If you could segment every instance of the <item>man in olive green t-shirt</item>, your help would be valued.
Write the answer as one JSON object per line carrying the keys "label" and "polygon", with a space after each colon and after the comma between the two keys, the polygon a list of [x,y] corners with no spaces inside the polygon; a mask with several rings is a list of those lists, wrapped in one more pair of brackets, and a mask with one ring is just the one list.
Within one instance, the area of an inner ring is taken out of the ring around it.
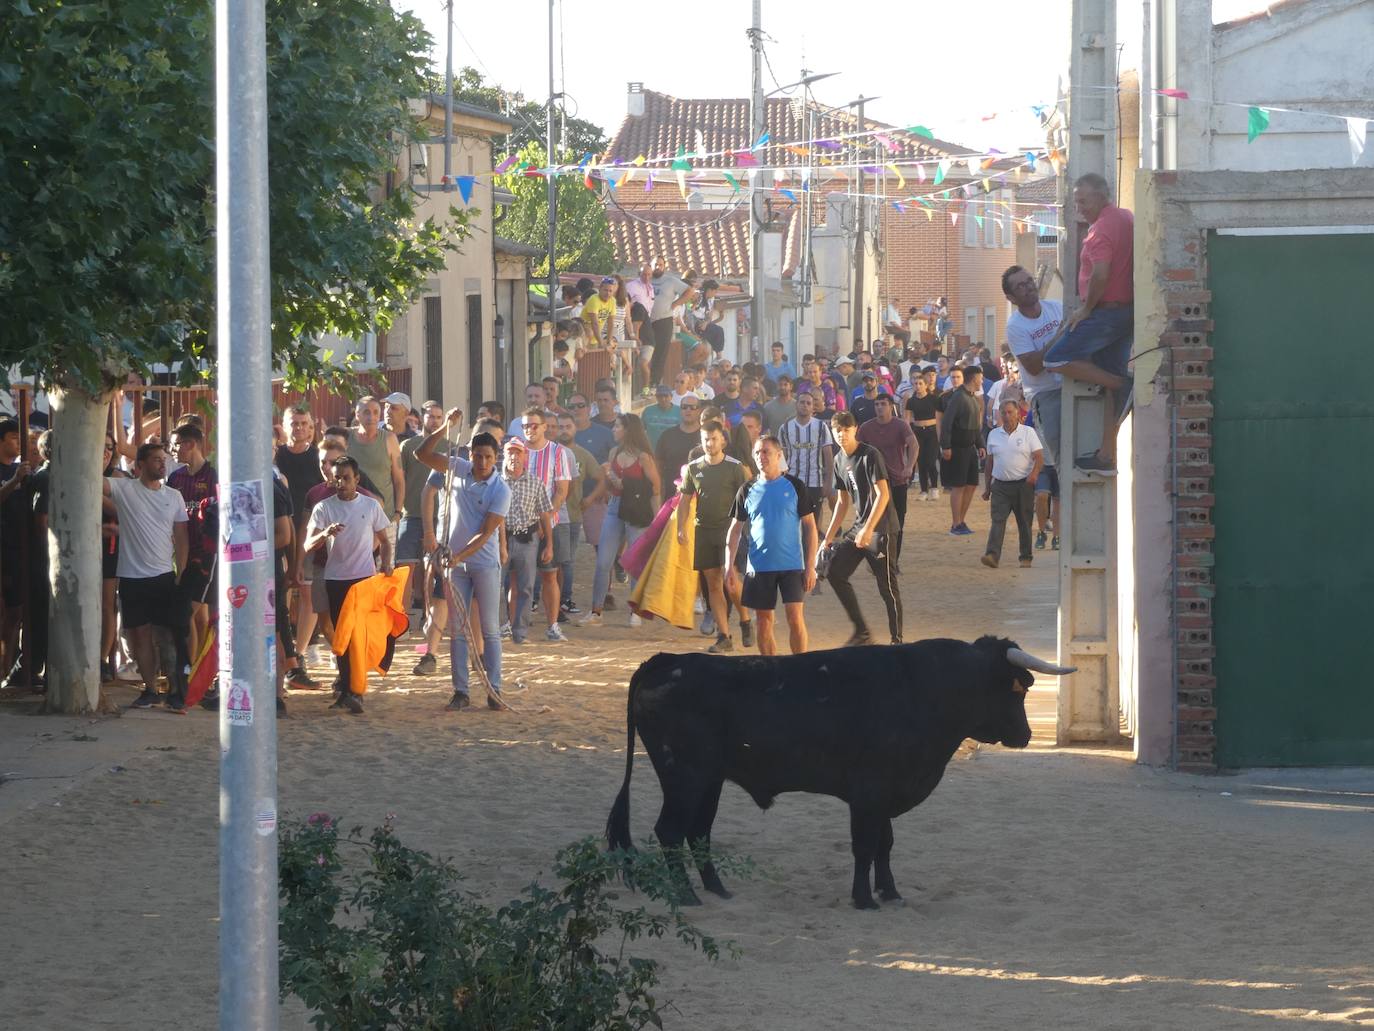
{"label": "man in olive green t-shirt", "polygon": [[[683,497],[677,511],[678,542],[685,546],[687,519],[693,517],[695,532],[692,567],[701,573],[705,583],[707,600],[718,631],[716,641],[708,650],[714,653],[733,652],[733,642],[730,635],[725,597],[724,561],[726,541],[734,499],[740,488],[753,477],[739,461],[725,454],[727,441],[724,427],[719,421],[710,420],[701,427],[701,439],[705,455],[688,463],[681,490]],[[730,597],[736,608],[740,608],[740,599],[737,592]]]}

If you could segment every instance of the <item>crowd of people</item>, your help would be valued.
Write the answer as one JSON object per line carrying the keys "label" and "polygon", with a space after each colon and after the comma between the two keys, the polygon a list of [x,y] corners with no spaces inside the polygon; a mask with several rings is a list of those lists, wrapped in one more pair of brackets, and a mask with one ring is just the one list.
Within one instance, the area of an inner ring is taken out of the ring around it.
{"label": "crowd of people", "polygon": [[[1058,550],[1061,374],[1098,384],[1121,412],[1129,400],[1129,214],[1109,204],[1105,183],[1088,176],[1074,192],[1090,224],[1079,287],[1084,304],[1066,323],[1059,303],[1041,298],[1033,274],[1013,265],[1001,277],[1008,302],[1007,349],[998,359],[979,344],[952,355],[940,344],[924,349],[895,334],[837,357],[805,353],[794,366],[781,342],[772,344],[766,361],[735,365],[722,354],[713,281],[679,280],[647,265],[633,281],[608,276],[586,296],[575,288],[577,316],[558,325],[554,361],[575,362],[585,344],[619,347],[653,382],[638,405],[603,378],[587,397],[561,372],[526,387],[518,414],[488,400],[471,416],[399,393],[357,400],[350,425],[322,425],[301,405],[281,413],[271,484],[234,485],[224,506],[200,417],[178,419],[167,440],[142,439],[123,399],[115,400],[105,447],[101,531],[103,575],[102,676],[135,675],[143,689],[132,705],[182,712],[196,699],[195,674],[211,665],[219,563],[259,543],[273,555],[278,714],[286,713],[286,689],[333,690],[336,707],[361,714],[367,673],[340,637],[365,615],[364,586],[404,568],[402,605],[424,637],[414,675],[436,674],[444,634],[450,637],[451,710],[469,707],[474,673],[499,709],[506,647],[556,647],[622,608],[632,629],[656,618],[712,638],[709,651],[730,654],[738,646],[775,654],[775,612],[780,598],[792,652],[808,649],[805,602],[828,581],[852,626],[847,645],[904,641],[901,580],[908,501],[949,504],[949,536],[975,537],[968,521],[975,492],[990,506],[983,566],[1000,566],[1007,520],[1016,521],[1019,565],[1031,566],[1036,550]],[[0,420],[0,569],[5,680],[43,686],[48,590],[46,526],[52,429],[35,440],[41,467],[32,469],[14,420]],[[872,630],[851,581],[862,565],[872,574],[888,620],[885,637]],[[1088,473],[1113,474],[1115,421],[1107,418],[1099,450],[1073,460]],[[671,384],[659,381],[659,355],[675,341],[683,347],[683,368]],[[576,555],[585,546],[596,552],[590,586],[575,583]],[[213,687],[198,701],[210,709],[220,703]]]}

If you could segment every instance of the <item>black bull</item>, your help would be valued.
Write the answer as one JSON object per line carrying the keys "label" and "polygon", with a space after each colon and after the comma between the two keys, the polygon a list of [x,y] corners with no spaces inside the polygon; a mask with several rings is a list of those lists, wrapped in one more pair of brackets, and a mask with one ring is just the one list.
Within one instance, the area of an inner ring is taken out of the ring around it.
{"label": "black bull", "polygon": [[856,908],[875,909],[869,870],[875,869],[877,894],[885,901],[901,899],[891,873],[892,820],[922,802],[937,786],[951,757],[965,738],[1023,749],[1032,738],[1023,703],[1035,671],[1060,674],[1073,671],[1029,656],[1012,642],[987,636],[972,644],[943,638],[887,647],[850,647],[791,656],[732,658],[702,654],[657,654],[642,664],[631,679],[628,702],[628,743],[625,779],[608,818],[606,836],[611,848],[633,848],[629,828],[629,792],[637,730],[659,778],[664,802],[654,832],[663,848],[687,845],[700,850],[699,869],[705,890],[730,897],[708,857],[711,830],[725,779],[738,784],[765,810],[783,792],[798,791],[835,796],[849,804],[854,873],[852,896]]}

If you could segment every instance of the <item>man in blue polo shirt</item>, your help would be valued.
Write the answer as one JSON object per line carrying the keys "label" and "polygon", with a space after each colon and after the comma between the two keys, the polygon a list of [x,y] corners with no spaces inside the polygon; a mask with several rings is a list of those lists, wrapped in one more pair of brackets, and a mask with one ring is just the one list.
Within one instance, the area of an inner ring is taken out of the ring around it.
{"label": "man in blue polo shirt", "polygon": [[[461,422],[461,411],[455,407],[448,413],[444,426],[429,435],[416,452],[416,458],[433,469],[436,476],[451,472],[449,497],[440,499],[448,508],[450,578],[455,597],[461,600],[464,612],[476,601],[483,640],[482,663],[494,691],[500,693],[502,653],[500,632],[501,598],[500,528],[510,507],[511,492],[497,472],[498,444],[490,433],[475,434],[469,445],[470,460],[436,453],[447,434]],[[469,707],[468,634],[457,623],[459,616],[450,608],[451,672],[454,694],[446,708],[456,711]],[[488,707],[499,708],[496,702],[488,698]]]}
{"label": "man in blue polo shirt", "polygon": [[728,534],[726,567],[729,581],[736,577],[735,559],[745,525],[749,528],[747,569],[742,589],[741,606],[756,610],[759,653],[766,655],[777,654],[773,631],[777,598],[781,594],[788,624],[790,650],[794,655],[807,651],[808,642],[803,613],[804,596],[815,587],[818,532],[806,484],[788,473],[780,440],[768,433],[756,440],[752,454],[761,474],[739,490],[730,514],[732,520]]}

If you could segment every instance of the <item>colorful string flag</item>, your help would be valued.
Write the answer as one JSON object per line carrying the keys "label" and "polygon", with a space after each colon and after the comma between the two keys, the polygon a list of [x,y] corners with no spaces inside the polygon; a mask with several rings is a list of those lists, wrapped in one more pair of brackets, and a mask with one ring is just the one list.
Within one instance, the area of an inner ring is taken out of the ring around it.
{"label": "colorful string flag", "polygon": [[503,174],[516,164],[519,159],[517,155],[511,155],[502,161],[493,171],[497,174]]}
{"label": "colorful string flag", "polygon": [[650,170],[645,183],[644,192],[648,193],[652,192],[655,182],[654,172]]}
{"label": "colorful string flag", "polygon": [[958,213],[953,211],[949,212],[952,225],[957,226],[958,217]]}
{"label": "colorful string flag", "polygon": [[977,156],[966,158],[965,163],[970,177],[976,176],[980,169],[980,160]]}
{"label": "colorful string flag", "polygon": [[677,154],[670,166],[672,170],[681,172],[690,171],[692,168],[691,160],[686,155],[685,147],[679,145],[677,149]]}
{"label": "colorful string flag", "polygon": [[1027,167],[1034,172],[1036,165],[1036,157],[1034,151],[1026,151],[1025,155]]}
{"label": "colorful string flag", "polygon": [[917,162],[916,166],[916,170],[918,182],[924,183],[926,181],[927,177],[925,169],[923,165]]}
{"label": "colorful string flag", "polygon": [[901,213],[905,213],[906,209],[905,205],[897,201],[893,201],[893,204],[896,210]]}
{"label": "colorful string flag", "polygon": [[587,189],[592,190],[595,188],[594,182],[590,171],[588,170],[584,175],[583,184]]}
{"label": "colorful string flag", "polygon": [[591,162],[593,155],[591,152],[586,152],[578,163],[578,168],[584,168]]}
{"label": "colorful string flag", "polygon": [[750,149],[752,151],[757,151],[765,146],[769,143],[771,137],[769,132],[764,132],[758,139]]}
{"label": "colorful string flag", "polygon": [[797,200],[795,193],[789,189],[780,189],[779,191],[782,196],[795,203]]}
{"label": "colorful string flag", "polygon": [[882,144],[889,153],[897,149],[897,144],[888,135],[879,134],[874,137],[878,142]]}
{"label": "colorful string flag", "polygon": [[979,215],[974,215],[973,217],[979,229],[983,228],[984,222],[984,217]]}
{"label": "colorful string flag", "polygon": [[675,172],[680,194],[685,202],[687,198],[686,183],[686,173],[678,168]]}
{"label": "colorful string flag", "polygon": [[465,205],[469,203],[471,198],[475,181],[475,176],[458,176],[455,180],[461,197]]}
{"label": "colorful string flag", "polygon": [[938,186],[943,182],[948,172],[950,164],[949,159],[942,159],[938,164],[934,179],[934,185]]}
{"label": "colorful string flag", "polygon": [[734,193],[740,192],[741,186],[737,179],[729,172],[723,172],[724,177],[732,187]]}
{"label": "colorful string flag", "polygon": [[735,163],[739,167],[751,168],[759,165],[758,160],[748,151],[741,150],[734,152]]}
{"label": "colorful string flag", "polygon": [[630,167],[626,172],[621,182],[626,185],[628,185],[638,170],[636,168]]}
{"label": "colorful string flag", "polygon": [[617,188],[619,184],[616,176],[610,173],[605,173],[605,180],[610,188],[613,192]]}
{"label": "colorful string flag", "polygon": [[646,159],[643,154],[639,154],[632,163],[636,167],[642,167],[646,163]]}
{"label": "colorful string flag", "polygon": [[877,176],[880,175],[882,170],[876,166],[868,165],[861,167],[861,171],[866,174]]}
{"label": "colorful string flag", "polygon": [[1359,165],[1365,150],[1367,137],[1368,119],[1356,117],[1347,117],[1346,120],[1351,151],[1351,159],[1352,165]]}
{"label": "colorful string flag", "polygon": [[935,140],[932,131],[924,125],[916,125],[907,128],[905,131],[911,134],[918,135],[931,140]]}
{"label": "colorful string flag", "polygon": [[1161,88],[1153,91],[1160,95],[1176,99],[1189,99],[1189,95],[1187,91],[1173,88]]}
{"label": "colorful string flag", "polygon": [[928,222],[933,221],[933,210],[928,207],[924,209],[928,220]]}
{"label": "colorful string flag", "polygon": [[842,145],[836,140],[819,140],[815,141],[815,147],[829,151],[838,151],[842,149]]}
{"label": "colorful string flag", "polygon": [[897,190],[899,191],[903,189],[905,184],[905,179],[897,165],[893,163],[888,163],[884,166],[893,172],[897,176],[898,180]]}
{"label": "colorful string flag", "polygon": [[1263,108],[1252,105],[1248,110],[1248,134],[1247,143],[1251,143],[1262,133],[1269,128],[1270,122],[1269,112]]}

